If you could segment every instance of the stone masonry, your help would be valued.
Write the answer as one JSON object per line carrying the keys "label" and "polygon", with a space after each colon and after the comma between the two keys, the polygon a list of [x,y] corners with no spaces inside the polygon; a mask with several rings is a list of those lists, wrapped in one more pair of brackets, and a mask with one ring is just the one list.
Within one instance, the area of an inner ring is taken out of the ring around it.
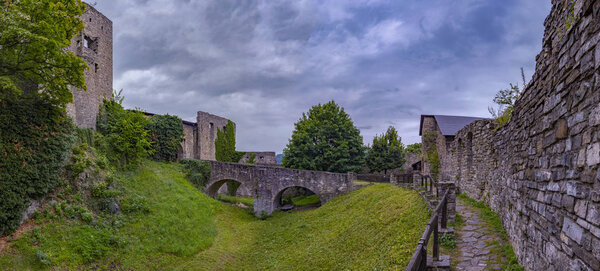
{"label": "stone masonry", "polygon": [[310,190],[319,196],[322,205],[339,195],[352,191],[355,174],[351,173],[336,173],[316,171],[293,169],[271,166],[265,166],[209,161],[211,169],[210,178],[206,186],[206,193],[212,197],[216,197],[219,190],[225,183],[231,180],[239,182],[243,186],[249,189],[254,198],[254,210],[256,215],[269,214],[280,208],[281,196],[286,189],[292,187],[303,187]]}
{"label": "stone masonry", "polygon": [[507,232],[519,261],[528,270],[600,270],[600,44],[600,1],[588,0],[552,1],[554,7],[546,20],[542,52],[536,57],[536,72],[517,102],[511,121],[506,125],[498,129],[492,120],[482,120],[471,123],[458,132],[447,153],[448,169],[445,173],[456,182],[458,189],[473,198],[484,201],[498,213]]}
{"label": "stone masonry", "polygon": [[80,57],[87,63],[88,67],[84,72],[85,83],[87,87],[87,91],[83,91],[79,89],[71,88],[73,95],[73,103],[67,105],[67,113],[75,122],[79,127],[96,129],[96,118],[101,104],[104,98],[108,99],[112,99],[113,81],[113,52],[112,21],[99,12],[92,6],[86,5],[86,9],[81,18],[84,23],[85,27],[83,31],[72,39],[71,46],[67,49]]}

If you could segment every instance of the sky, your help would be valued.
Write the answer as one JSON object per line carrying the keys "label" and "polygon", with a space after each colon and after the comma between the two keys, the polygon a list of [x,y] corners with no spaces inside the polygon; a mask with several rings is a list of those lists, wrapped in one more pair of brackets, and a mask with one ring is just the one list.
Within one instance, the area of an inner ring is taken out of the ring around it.
{"label": "sky", "polygon": [[314,105],[334,100],[345,109],[361,132],[365,144],[369,144],[374,136],[394,125],[405,144],[419,142],[418,128],[421,114],[436,114],[489,117],[488,109],[496,92],[512,83],[521,83],[520,67],[523,67],[528,81],[535,70],[535,55],[540,52],[544,28],[543,23],[551,8],[550,0],[309,0],[96,0],[95,7],[113,21],[114,89],[124,89],[124,105],[129,108],[139,108],[152,113],[177,115],[183,119],[195,122],[196,111],[204,111],[230,119],[237,124],[237,149],[244,151],[274,151],[280,154],[290,139],[296,121]]}

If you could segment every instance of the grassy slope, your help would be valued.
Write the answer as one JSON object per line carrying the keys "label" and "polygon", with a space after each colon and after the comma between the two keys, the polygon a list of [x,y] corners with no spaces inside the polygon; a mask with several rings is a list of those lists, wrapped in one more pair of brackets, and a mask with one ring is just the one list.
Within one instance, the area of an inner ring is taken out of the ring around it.
{"label": "grassy slope", "polygon": [[[337,198],[317,209],[290,213],[276,213],[266,220],[257,220],[246,210],[212,200],[199,192],[185,180],[178,165],[147,162],[142,169],[124,174],[119,182],[128,197],[146,197],[150,210],[149,214],[137,213],[122,216],[122,227],[105,229],[90,226],[80,221],[61,219],[43,219],[37,222],[43,224],[36,235],[28,233],[13,243],[12,248],[0,256],[0,269],[36,269],[43,267],[35,255],[38,248],[50,255],[53,265],[61,269],[77,267],[113,267],[138,270],[148,269],[161,270],[169,269],[182,270],[291,270],[346,269],[358,270],[404,269],[427,222],[428,216],[425,205],[416,193],[388,185],[373,185]],[[105,251],[91,258],[96,259],[87,265],[82,259],[81,247],[95,247],[98,239],[107,239]],[[126,241],[114,245],[114,239]]]}

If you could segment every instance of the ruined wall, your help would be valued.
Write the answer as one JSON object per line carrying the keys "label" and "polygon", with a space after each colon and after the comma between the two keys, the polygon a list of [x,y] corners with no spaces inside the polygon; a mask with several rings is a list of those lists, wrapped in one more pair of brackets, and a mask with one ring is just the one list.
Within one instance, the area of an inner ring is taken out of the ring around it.
{"label": "ruined wall", "polygon": [[184,121],[183,124],[184,137],[181,143],[181,148],[180,152],[178,156],[179,159],[186,159],[195,157],[196,147],[196,140],[197,136],[196,132],[197,124]]}
{"label": "ruined wall", "polygon": [[72,88],[74,103],[67,105],[67,113],[75,122],[80,127],[95,129],[98,111],[104,97],[108,99],[112,98],[113,67],[112,28],[112,21],[99,12],[94,7],[88,5],[82,17],[85,27],[83,32],[73,38],[72,43],[68,50],[80,57],[87,63],[89,68],[85,70],[84,74],[87,91]]}
{"label": "ruined wall", "polygon": [[[436,175],[448,175],[452,168],[448,156],[448,149],[453,140],[452,138],[443,135],[435,119],[433,116],[426,116],[423,118],[422,137],[422,173],[433,176]],[[429,158],[433,145],[435,145],[435,150],[437,150],[438,164],[438,168],[437,172],[433,172],[432,162]]]}
{"label": "ruined wall", "polygon": [[277,165],[275,152],[246,152],[239,162],[240,163],[247,163],[249,160],[251,154],[254,154],[255,156],[254,160],[254,164],[261,165]]}
{"label": "ruined wall", "polygon": [[[228,119],[200,111],[197,111],[197,131],[198,129],[197,140],[198,144],[196,151],[196,159],[209,160],[216,161],[215,150],[215,142],[217,135],[218,129],[223,129],[227,124],[229,120]],[[235,134],[235,122],[234,124],[234,136]]]}
{"label": "ruined wall", "polygon": [[449,173],[453,175],[460,190],[479,200],[483,200],[498,212],[508,233],[520,263],[528,270],[600,270],[600,129],[600,1],[587,0],[569,1],[553,1],[553,10],[545,22],[546,30],[544,36],[542,52],[536,58],[536,70],[532,80],[516,104],[511,121],[504,127],[494,131],[494,123],[486,120],[474,122],[459,131],[449,150],[452,168]]}

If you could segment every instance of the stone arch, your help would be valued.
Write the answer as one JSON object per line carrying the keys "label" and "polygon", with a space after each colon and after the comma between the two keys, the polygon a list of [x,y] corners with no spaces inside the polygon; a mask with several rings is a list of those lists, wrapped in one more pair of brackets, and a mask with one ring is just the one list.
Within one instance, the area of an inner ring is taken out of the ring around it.
{"label": "stone arch", "polygon": [[274,210],[281,208],[281,199],[283,194],[287,189],[295,187],[300,187],[308,190],[312,192],[319,197],[320,203],[321,205],[325,203],[326,202],[323,196],[317,191],[306,186],[299,184],[297,185],[292,185],[286,186],[275,193],[274,192],[273,197],[271,200],[273,207]]}
{"label": "stone arch", "polygon": [[240,185],[241,185],[245,184],[243,182],[235,179],[230,179],[224,178],[226,179],[221,179],[208,183],[206,189],[206,194],[214,198],[217,198],[219,189],[228,182],[233,181],[240,183]]}

